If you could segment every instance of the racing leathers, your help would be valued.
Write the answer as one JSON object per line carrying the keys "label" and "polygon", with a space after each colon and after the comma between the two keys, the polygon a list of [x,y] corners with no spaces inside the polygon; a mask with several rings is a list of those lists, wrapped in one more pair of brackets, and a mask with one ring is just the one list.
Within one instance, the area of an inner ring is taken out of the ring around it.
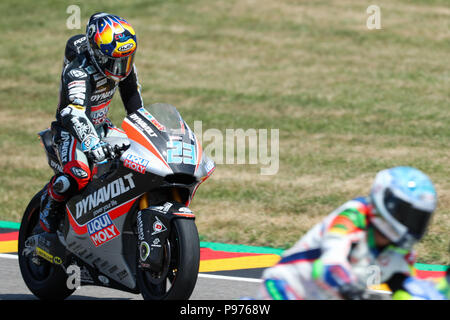
{"label": "racing leathers", "polygon": [[416,255],[412,249],[404,249],[390,245],[378,249],[375,242],[375,228],[369,222],[375,211],[368,198],[361,197],[349,201],[331,213],[320,223],[316,225],[299,240],[294,246],[283,253],[280,261],[274,266],[265,270],[263,274],[263,282],[259,291],[259,299],[279,299],[283,300],[292,299],[309,299],[315,300],[330,299],[362,299],[367,285],[387,283],[392,291],[401,290],[404,281],[414,273],[413,267]]}
{"label": "racing leathers", "polygon": [[125,133],[115,127],[107,117],[111,100],[118,88],[127,114],[131,113],[143,106],[136,70],[134,66],[132,72],[124,80],[117,82],[106,77],[95,67],[87,50],[86,35],[78,35],[70,38],[67,42],[61,79],[59,103],[56,114],[56,120],[52,124],[53,140],[55,148],[62,166],[63,172],[53,177],[48,184],[47,191],[42,195],[40,221],[43,229],[49,232],[54,232],[56,228],[55,215],[63,205],[68,196],[83,189],[92,177],[92,161],[100,162],[105,159],[105,151],[111,150],[100,140],[107,136],[112,136],[126,137]]}

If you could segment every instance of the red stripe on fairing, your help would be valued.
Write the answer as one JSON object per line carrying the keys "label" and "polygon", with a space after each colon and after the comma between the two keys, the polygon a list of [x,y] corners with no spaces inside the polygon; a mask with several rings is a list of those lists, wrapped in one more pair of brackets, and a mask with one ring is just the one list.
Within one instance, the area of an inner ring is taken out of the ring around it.
{"label": "red stripe on fairing", "polygon": [[183,213],[173,213],[174,215],[181,216],[189,218],[195,218],[195,214]]}
{"label": "red stripe on fairing", "polygon": [[[120,205],[109,211],[108,210],[109,217],[110,215],[111,220],[113,220],[123,215],[124,214],[128,213],[135,201],[137,200],[139,196],[138,196]],[[89,221],[82,225],[79,225],[73,217],[73,216],[68,207],[66,207],[66,211],[69,219],[69,222],[75,232],[76,233],[80,235],[87,233],[87,224]]]}
{"label": "red stripe on fairing", "polygon": [[144,147],[148,150],[164,164],[167,168],[171,170],[170,166],[167,163],[157,149],[150,140],[137,129],[136,129],[134,125],[126,119],[122,122],[122,127],[125,131],[128,137],[132,140]]}

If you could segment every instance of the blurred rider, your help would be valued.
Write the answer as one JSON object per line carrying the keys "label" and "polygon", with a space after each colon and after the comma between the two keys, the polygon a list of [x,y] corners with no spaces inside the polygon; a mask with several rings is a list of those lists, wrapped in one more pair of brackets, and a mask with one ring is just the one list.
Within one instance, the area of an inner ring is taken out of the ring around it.
{"label": "blurred rider", "polygon": [[110,101],[118,87],[127,115],[143,106],[134,60],[137,46],[137,41],[135,32],[131,25],[124,19],[115,15],[104,13],[96,13],[90,17],[86,30],[86,34],[75,35],[69,39],[66,46],[60,89],[60,99],[56,114],[56,121],[52,122],[53,143],[63,168],[63,172],[52,177],[41,199],[40,225],[46,232],[55,232],[57,228],[58,217],[63,209],[68,196],[83,189],[92,178],[92,164],[105,161],[108,156],[114,156],[111,146],[101,140],[105,137],[112,136],[126,137],[125,133],[117,129],[107,117]]}
{"label": "blurred rider", "polygon": [[437,197],[435,189],[429,178],[423,172],[411,167],[395,167],[381,171],[377,174],[369,196],[350,200],[335,210],[303,236],[292,248],[283,253],[280,261],[274,266],[265,270],[263,274],[263,283],[259,292],[259,299],[366,299],[367,284],[387,283],[392,292],[400,292],[408,294],[409,287],[413,286],[415,255],[412,246],[423,237],[437,204]]}

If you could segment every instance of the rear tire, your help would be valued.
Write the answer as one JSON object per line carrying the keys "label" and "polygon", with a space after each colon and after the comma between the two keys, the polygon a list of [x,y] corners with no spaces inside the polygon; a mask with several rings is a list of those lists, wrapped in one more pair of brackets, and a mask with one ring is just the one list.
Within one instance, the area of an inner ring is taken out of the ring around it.
{"label": "rear tire", "polygon": [[174,219],[173,222],[171,233],[166,244],[166,253],[168,253],[168,270],[167,277],[159,284],[153,284],[161,280],[154,278],[150,271],[144,270],[138,266],[136,278],[138,286],[144,299],[147,300],[187,300],[191,295],[195,287],[198,275],[200,259],[200,249],[198,233],[194,219]]}
{"label": "rear tire", "polygon": [[30,258],[22,254],[25,247],[25,241],[30,236],[44,231],[39,227],[40,198],[45,188],[36,194],[30,202],[24,213],[20,227],[18,243],[18,257],[21,274],[26,285],[33,294],[40,299],[45,300],[61,300],[65,299],[75,291],[74,289],[69,289],[66,284],[67,279],[67,275],[61,267],[53,264],[41,258],[40,265],[35,264]]}

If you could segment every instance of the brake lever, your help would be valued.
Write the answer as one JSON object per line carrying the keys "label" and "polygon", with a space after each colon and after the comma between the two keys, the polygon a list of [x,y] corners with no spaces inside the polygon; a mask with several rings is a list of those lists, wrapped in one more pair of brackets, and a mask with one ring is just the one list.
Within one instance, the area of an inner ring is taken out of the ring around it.
{"label": "brake lever", "polygon": [[122,146],[115,145],[113,149],[114,154],[115,152],[115,157],[113,158],[119,158],[130,146],[130,144],[122,144]]}

